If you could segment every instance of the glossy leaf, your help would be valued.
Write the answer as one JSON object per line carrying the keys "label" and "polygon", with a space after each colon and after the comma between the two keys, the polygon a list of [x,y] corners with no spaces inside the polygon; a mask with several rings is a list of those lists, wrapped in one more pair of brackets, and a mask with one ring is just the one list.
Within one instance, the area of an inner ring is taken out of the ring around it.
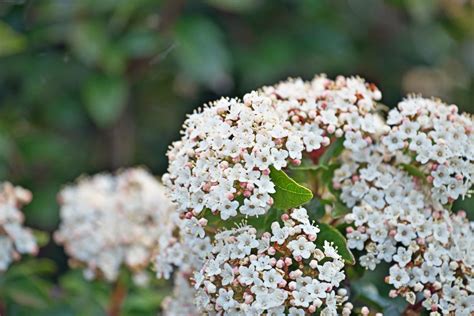
{"label": "glossy leaf", "polygon": [[344,236],[335,228],[327,224],[323,223],[318,224],[320,231],[316,239],[316,243],[321,250],[324,245],[324,241],[333,242],[335,247],[337,247],[339,255],[341,255],[345,262],[352,265],[355,264],[355,259],[352,253],[347,246],[347,242]]}
{"label": "glossy leaf", "polygon": [[297,207],[302,205],[311,200],[313,196],[311,190],[299,184],[287,175],[284,171],[275,169],[276,168],[270,167],[271,171],[270,176],[272,181],[275,185],[276,192],[272,195],[274,202],[273,207],[279,209],[285,210]]}

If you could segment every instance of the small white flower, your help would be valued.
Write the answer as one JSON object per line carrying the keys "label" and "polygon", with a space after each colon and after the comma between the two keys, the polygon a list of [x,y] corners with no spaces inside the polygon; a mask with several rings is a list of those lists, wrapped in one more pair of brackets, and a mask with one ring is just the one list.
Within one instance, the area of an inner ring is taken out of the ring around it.
{"label": "small white flower", "polygon": [[292,250],[293,257],[294,256],[300,256],[305,259],[309,258],[316,247],[314,243],[309,241],[304,237],[300,236],[297,240],[294,240],[288,243],[288,248]]}

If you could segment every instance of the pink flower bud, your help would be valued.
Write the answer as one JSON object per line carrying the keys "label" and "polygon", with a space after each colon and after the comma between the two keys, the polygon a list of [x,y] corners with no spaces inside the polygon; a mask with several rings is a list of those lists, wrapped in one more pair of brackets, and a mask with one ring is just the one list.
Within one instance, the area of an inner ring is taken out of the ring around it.
{"label": "pink flower bud", "polygon": [[243,192],[243,196],[247,198],[251,196],[252,194],[252,192],[248,190],[246,190]]}
{"label": "pink flower bud", "polygon": [[283,260],[279,259],[276,264],[276,267],[280,269],[281,269],[283,268],[285,264]]}
{"label": "pink flower bud", "polygon": [[297,159],[292,159],[292,161],[291,161],[293,165],[298,166],[301,164],[301,160]]}
{"label": "pink flower bud", "polygon": [[285,264],[286,266],[290,266],[292,263],[292,259],[288,257],[286,258],[285,259]]}
{"label": "pink flower bud", "polygon": [[308,312],[310,313],[314,313],[316,311],[316,307],[314,305],[310,305],[308,308]]}
{"label": "pink flower bud", "polygon": [[268,176],[270,173],[270,169],[264,169],[263,171],[262,169],[262,174]]}
{"label": "pink flower bud", "polygon": [[273,256],[274,254],[275,256],[276,251],[274,247],[270,247],[267,251],[269,255]]}
{"label": "pink flower bud", "polygon": [[423,296],[427,299],[431,297],[431,291],[427,289],[426,288],[423,292]]}
{"label": "pink flower bud", "polygon": [[244,301],[246,304],[250,304],[252,303],[254,299],[253,296],[247,293],[244,293]]}
{"label": "pink flower bud", "polygon": [[361,308],[361,314],[364,316],[365,316],[369,315],[370,311],[366,306],[365,306]]}
{"label": "pink flower bud", "polygon": [[233,199],[234,201],[235,197],[233,193],[228,193],[227,196],[228,200],[232,201]]}

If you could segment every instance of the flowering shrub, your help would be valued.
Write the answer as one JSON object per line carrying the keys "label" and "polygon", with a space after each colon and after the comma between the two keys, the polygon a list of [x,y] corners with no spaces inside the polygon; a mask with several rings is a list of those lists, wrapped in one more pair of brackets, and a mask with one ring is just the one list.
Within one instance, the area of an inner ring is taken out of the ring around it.
{"label": "flowering shrub", "polygon": [[[120,271],[131,271],[135,284],[145,286],[149,280],[148,267],[153,266],[157,279],[174,279],[174,290],[160,303],[164,315],[371,315],[392,314],[417,315],[426,310],[432,315],[474,315],[474,223],[469,221],[466,211],[452,211],[454,201],[470,195],[474,173],[474,122],[472,117],[439,100],[410,96],[384,116],[379,103],[382,94],[375,86],[358,77],[329,79],[322,74],[309,81],[292,79],[245,94],[242,99],[223,98],[193,113],[185,122],[181,140],[172,144],[168,153],[169,167],[163,178],[164,187],[145,170],[138,168],[80,178],[59,193],[61,223],[54,240],[63,245],[72,265],[83,268],[87,279],[104,279],[115,284],[107,306],[109,315],[116,316],[149,294],[137,294]],[[0,190],[0,270],[4,270],[19,253],[36,253],[37,246],[31,232],[21,226],[23,220],[18,208],[32,199],[29,192],[7,183]],[[374,275],[390,287],[385,296],[374,287]]]}
{"label": "flowering shrub", "polygon": [[117,280],[121,265],[126,265],[135,275],[135,281],[139,283],[146,282],[146,276],[143,272],[149,266],[151,258],[158,252],[168,245],[175,224],[173,206],[164,195],[162,186],[156,179],[143,169],[136,168],[119,171],[116,175],[100,174],[90,177],[80,178],[76,184],[65,187],[58,196],[61,207],[61,221],[59,229],[55,235],[56,241],[64,245],[65,250],[71,257],[71,264],[85,266],[85,275],[90,278],[102,276],[109,281]]}
{"label": "flowering shrub", "polygon": [[28,190],[15,186],[8,182],[4,182],[0,184],[0,273],[6,270],[12,261],[19,259],[21,254],[29,254],[34,255],[38,252],[38,247],[32,231],[30,229],[23,227],[24,218],[20,208],[31,201],[33,195]]}

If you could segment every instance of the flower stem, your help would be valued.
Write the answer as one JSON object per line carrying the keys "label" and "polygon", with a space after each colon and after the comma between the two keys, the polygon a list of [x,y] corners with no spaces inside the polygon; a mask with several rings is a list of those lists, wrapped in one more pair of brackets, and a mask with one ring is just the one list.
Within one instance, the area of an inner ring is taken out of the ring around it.
{"label": "flower stem", "polygon": [[115,283],[114,289],[111,295],[109,303],[108,315],[111,316],[120,316],[123,303],[127,295],[127,289],[126,285],[120,277],[119,277]]}

